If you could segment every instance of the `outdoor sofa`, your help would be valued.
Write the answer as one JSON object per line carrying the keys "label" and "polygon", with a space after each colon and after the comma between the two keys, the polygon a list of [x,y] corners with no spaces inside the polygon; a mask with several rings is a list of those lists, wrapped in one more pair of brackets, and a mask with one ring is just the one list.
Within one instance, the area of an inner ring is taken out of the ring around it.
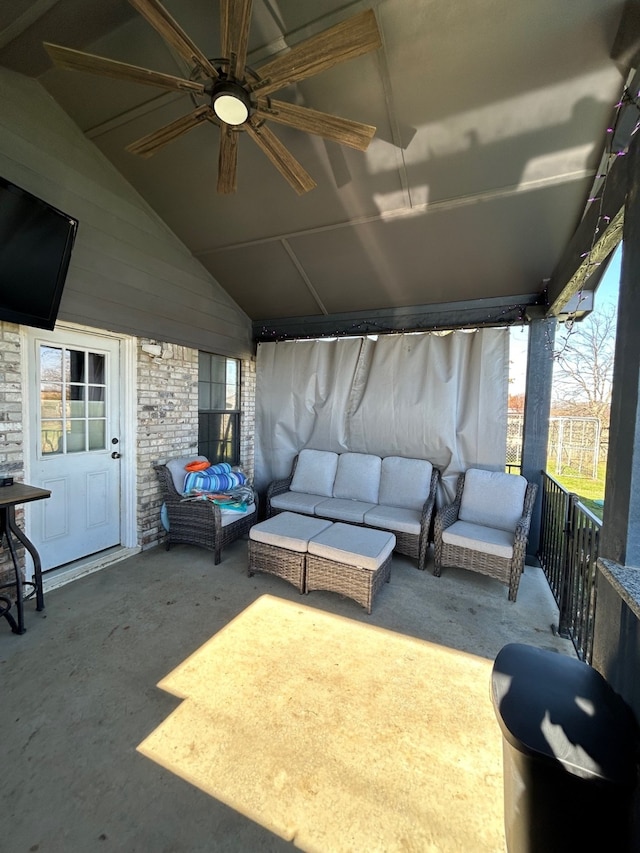
{"label": "outdoor sofa", "polygon": [[286,511],[357,525],[385,530],[396,535],[396,552],[417,559],[419,569],[424,569],[437,487],[441,473],[428,460],[395,456],[381,457],[373,454],[352,452],[339,453],[306,448],[302,450],[294,460],[290,475],[269,485],[266,498],[267,517]]}

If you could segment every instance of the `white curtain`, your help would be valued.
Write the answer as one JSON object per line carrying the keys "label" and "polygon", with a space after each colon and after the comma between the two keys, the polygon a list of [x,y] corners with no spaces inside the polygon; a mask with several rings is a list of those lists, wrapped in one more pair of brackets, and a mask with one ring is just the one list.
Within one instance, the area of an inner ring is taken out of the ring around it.
{"label": "white curtain", "polygon": [[256,419],[256,487],[263,492],[271,480],[288,475],[294,457],[303,447],[425,458],[440,469],[443,475],[442,501],[453,499],[457,474],[471,466],[499,469],[505,466],[508,374],[508,329],[486,329],[470,332],[387,335],[376,339],[367,338],[259,343],[257,355]]}

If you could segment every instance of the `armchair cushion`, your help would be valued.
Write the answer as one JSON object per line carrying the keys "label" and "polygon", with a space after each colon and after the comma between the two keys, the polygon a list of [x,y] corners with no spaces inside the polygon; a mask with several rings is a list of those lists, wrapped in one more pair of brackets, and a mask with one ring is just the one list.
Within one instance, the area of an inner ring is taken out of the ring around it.
{"label": "armchair cushion", "polygon": [[524,501],[527,485],[527,481],[523,476],[471,468],[465,474],[464,486],[458,518],[462,521],[493,528],[513,532],[523,513]]}
{"label": "armchair cushion", "polygon": [[352,452],[344,452],[339,457],[333,492],[333,497],[338,499],[355,500],[374,504],[378,503],[381,468],[381,458],[376,455]]}
{"label": "armchair cushion", "polygon": [[309,449],[302,449],[299,454],[296,467],[290,487],[290,491],[331,497],[333,493],[333,488],[338,462],[338,453]]}
{"label": "armchair cushion", "polygon": [[433,468],[430,462],[426,460],[389,456],[382,459],[379,495],[379,503],[387,507],[399,507],[421,511],[425,502],[425,496],[429,496],[431,479]]}
{"label": "armchair cushion", "polygon": [[489,526],[485,526],[458,520],[442,532],[442,539],[444,543],[510,560],[513,556],[514,533]]}
{"label": "armchair cushion", "polygon": [[203,462],[208,460],[205,456],[193,456],[169,460],[166,464],[167,469],[170,471],[175,489],[179,495],[184,495],[184,484],[187,473],[185,466],[191,462],[195,461],[199,461]]}

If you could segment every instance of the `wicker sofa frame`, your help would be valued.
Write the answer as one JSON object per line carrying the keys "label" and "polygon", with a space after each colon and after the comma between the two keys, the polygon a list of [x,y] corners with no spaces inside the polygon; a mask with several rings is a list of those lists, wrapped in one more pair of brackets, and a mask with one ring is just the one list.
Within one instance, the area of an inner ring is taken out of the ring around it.
{"label": "wicker sofa frame", "polygon": [[524,565],[526,553],[526,548],[537,489],[537,485],[529,483],[526,488],[522,515],[516,526],[512,558],[508,559],[443,542],[442,533],[458,519],[465,479],[465,473],[461,473],[458,478],[455,501],[436,512],[434,527],[434,568],[433,573],[436,577],[440,577],[442,567],[456,567],[466,569],[492,577],[509,587],[508,601],[515,602]]}
{"label": "wicker sofa frame", "polygon": [[254,491],[255,509],[253,513],[240,516],[237,520],[223,526],[220,506],[208,501],[184,501],[176,490],[170,470],[163,464],[154,466],[161,486],[162,498],[166,505],[170,528],[166,535],[165,546],[168,551],[172,544],[190,544],[206,548],[214,552],[214,564],[220,564],[223,548],[247,533],[257,520],[258,506],[258,497]]}
{"label": "wicker sofa frame", "polygon": [[[387,530],[395,535],[396,539],[395,551],[406,556],[416,559],[420,570],[425,570],[426,559],[430,538],[431,525],[435,504],[436,492],[440,477],[440,470],[433,467],[430,484],[429,494],[422,508],[420,528],[420,534],[411,534],[394,530]],[[298,460],[297,455],[293,462],[291,473],[286,478],[274,481],[269,485],[266,496],[266,518],[270,517],[282,511],[271,505],[271,499],[277,495],[282,494],[288,491],[294,476]],[[363,524],[358,525],[353,522],[348,522],[356,526],[368,526]],[[321,514],[316,517],[325,517]]]}

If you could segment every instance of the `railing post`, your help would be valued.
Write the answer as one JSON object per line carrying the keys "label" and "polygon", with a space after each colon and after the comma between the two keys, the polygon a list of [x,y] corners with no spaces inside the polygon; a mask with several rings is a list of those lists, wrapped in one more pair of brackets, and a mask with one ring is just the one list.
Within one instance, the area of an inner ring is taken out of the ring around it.
{"label": "railing post", "polygon": [[564,565],[562,573],[562,585],[559,602],[559,618],[558,635],[569,640],[571,635],[570,604],[571,600],[573,565],[573,543],[575,534],[573,521],[574,517],[574,507],[578,500],[578,496],[574,493],[568,493],[567,509],[564,528]]}

